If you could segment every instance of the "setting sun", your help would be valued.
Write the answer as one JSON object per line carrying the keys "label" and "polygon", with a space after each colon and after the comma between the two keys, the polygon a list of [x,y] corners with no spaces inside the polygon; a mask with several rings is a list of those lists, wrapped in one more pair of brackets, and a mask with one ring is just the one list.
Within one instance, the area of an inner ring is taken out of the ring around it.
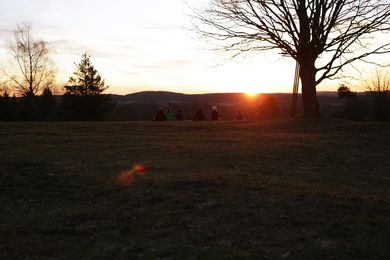
{"label": "setting sun", "polygon": [[246,95],[250,97],[254,97],[258,95],[258,92],[252,91],[248,91],[247,90]]}

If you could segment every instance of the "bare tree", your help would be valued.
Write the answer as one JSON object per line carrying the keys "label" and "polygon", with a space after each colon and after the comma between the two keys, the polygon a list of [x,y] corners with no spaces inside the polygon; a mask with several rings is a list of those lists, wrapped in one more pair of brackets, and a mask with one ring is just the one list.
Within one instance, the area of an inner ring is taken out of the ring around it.
{"label": "bare tree", "polygon": [[292,57],[299,65],[299,75],[302,83],[303,105],[305,115],[314,115],[319,114],[319,106],[316,95],[316,88],[323,80],[337,77],[344,67],[358,60],[362,60],[368,62],[367,57],[374,54],[390,53],[390,45],[389,38],[381,42],[382,37],[372,38],[390,30],[390,0],[211,0],[210,6],[203,11],[195,11],[196,25],[196,31],[203,36],[222,41],[222,49],[226,51],[234,51],[238,54],[250,51],[263,51],[277,49],[284,55]]}
{"label": "bare tree", "polygon": [[384,121],[389,117],[390,113],[390,73],[377,69],[372,78],[368,83],[368,89],[373,99],[374,111],[374,119],[377,120]]}
{"label": "bare tree", "polygon": [[6,72],[15,87],[16,91],[26,96],[30,96],[34,97],[40,91],[46,87],[52,85],[55,79],[55,72],[54,67],[49,55],[50,50],[46,41],[35,39],[32,34],[31,26],[28,24],[21,24],[23,25],[18,25],[15,31],[9,47],[12,57],[16,64],[16,72],[12,73]]}

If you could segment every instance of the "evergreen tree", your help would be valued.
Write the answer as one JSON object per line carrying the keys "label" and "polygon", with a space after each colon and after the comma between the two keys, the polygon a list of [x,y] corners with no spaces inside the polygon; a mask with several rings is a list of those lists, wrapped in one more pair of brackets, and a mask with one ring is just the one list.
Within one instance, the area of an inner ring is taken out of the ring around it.
{"label": "evergreen tree", "polygon": [[103,114],[111,110],[114,106],[109,95],[102,94],[107,88],[104,81],[96,69],[95,69],[90,60],[90,55],[83,54],[80,63],[76,64],[76,70],[73,75],[69,80],[69,85],[65,87],[66,92],[63,96],[61,108],[64,118],[70,120],[103,120]]}
{"label": "evergreen tree", "polygon": [[73,95],[78,95],[82,96],[89,95],[99,95],[109,87],[105,87],[105,83],[102,79],[97,70],[95,69],[90,60],[90,55],[83,54],[81,60],[79,64],[75,64],[77,69],[73,74],[74,76],[69,78],[69,84],[71,85],[65,87],[66,91],[66,94]]}

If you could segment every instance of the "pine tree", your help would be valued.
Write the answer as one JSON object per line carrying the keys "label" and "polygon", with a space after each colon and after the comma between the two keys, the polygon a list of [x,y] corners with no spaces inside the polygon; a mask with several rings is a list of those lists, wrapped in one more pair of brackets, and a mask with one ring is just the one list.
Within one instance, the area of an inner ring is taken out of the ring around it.
{"label": "pine tree", "polygon": [[69,84],[71,85],[65,87],[66,91],[66,94],[83,96],[88,95],[97,95],[101,94],[109,87],[105,87],[105,83],[102,79],[97,70],[95,69],[90,60],[91,55],[83,54],[81,60],[79,64],[75,64],[77,69],[73,74],[74,76],[69,78]]}
{"label": "pine tree", "polygon": [[66,92],[63,97],[61,108],[64,118],[70,120],[103,120],[103,114],[111,110],[114,106],[109,95],[102,94],[107,88],[104,81],[96,69],[95,69],[90,60],[90,55],[83,54],[80,63],[76,64],[76,70],[73,75],[69,80],[69,85],[65,87]]}

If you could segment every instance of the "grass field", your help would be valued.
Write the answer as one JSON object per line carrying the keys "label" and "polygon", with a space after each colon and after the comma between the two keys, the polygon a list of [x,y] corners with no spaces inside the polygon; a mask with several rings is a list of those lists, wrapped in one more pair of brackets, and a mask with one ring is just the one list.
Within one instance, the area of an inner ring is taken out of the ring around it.
{"label": "grass field", "polygon": [[[390,124],[358,123],[328,119],[302,119],[265,122],[183,122],[161,123],[148,122],[52,123],[1,123],[0,154],[0,258],[37,259],[84,259],[97,258],[120,259],[228,259],[247,258],[386,259],[390,259]],[[145,174],[134,175],[128,185],[118,182],[118,174],[131,169],[136,162],[145,165]]]}

